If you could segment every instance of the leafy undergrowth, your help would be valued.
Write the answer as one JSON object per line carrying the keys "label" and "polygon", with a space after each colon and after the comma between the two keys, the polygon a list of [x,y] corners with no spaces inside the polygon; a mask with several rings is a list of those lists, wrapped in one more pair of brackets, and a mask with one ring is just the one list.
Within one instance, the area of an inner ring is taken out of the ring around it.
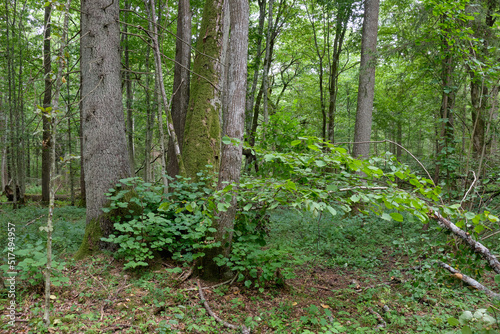
{"label": "leafy undergrowth", "polygon": [[[243,282],[229,283],[204,290],[206,299],[215,313],[229,323],[246,326],[256,333],[459,333],[461,328],[450,325],[449,317],[459,318],[463,311],[473,311],[491,306],[482,293],[471,290],[428,261],[435,253],[446,257],[450,251],[459,252],[459,245],[443,247],[448,237],[434,227],[424,232],[420,224],[408,221],[397,223],[369,217],[355,216],[332,220],[332,216],[314,217],[278,208],[271,215],[268,227],[268,248],[289,249],[289,263],[293,264],[294,278],[286,280],[284,286],[268,286],[262,290],[247,288]],[[6,333],[238,333],[220,325],[208,314],[200,300],[195,278],[183,280],[182,275],[171,271],[175,264],[170,262],[158,263],[150,269],[137,272],[123,271],[123,264],[106,253],[77,262],[71,262],[70,254],[78,248],[83,232],[85,222],[83,209],[64,207],[56,210],[56,260],[67,262],[61,274],[69,279],[69,284],[52,287],[52,325],[47,331],[42,324],[43,306],[43,284],[29,288],[20,281],[17,286],[17,316],[16,328],[7,327],[6,315],[7,295],[3,292],[0,307],[3,313],[0,332]],[[1,215],[17,225],[18,248],[27,243],[43,238],[37,228],[45,223],[45,209],[30,206],[15,212],[3,207]],[[480,262],[463,260],[460,269],[476,273]],[[484,270],[480,281],[490,287],[496,286],[491,276]],[[383,321],[387,324],[385,328],[377,328]],[[204,287],[215,283],[201,282]]]}

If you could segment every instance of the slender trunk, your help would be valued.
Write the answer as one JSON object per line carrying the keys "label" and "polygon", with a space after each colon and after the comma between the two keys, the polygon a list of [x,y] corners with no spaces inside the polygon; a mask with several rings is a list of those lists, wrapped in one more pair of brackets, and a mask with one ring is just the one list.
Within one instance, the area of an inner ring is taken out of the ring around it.
{"label": "slender trunk", "polygon": [[[44,71],[44,77],[45,87],[43,101],[43,108],[49,108],[50,106],[52,95],[52,83],[51,76],[52,72],[51,67],[51,18],[52,4],[49,3],[49,5],[45,7],[44,24],[44,45],[43,49],[44,53],[43,61]],[[42,136],[42,203],[49,203],[50,190],[49,188],[50,180],[50,156],[51,138],[50,119],[44,110],[42,116],[43,129]]]}
{"label": "slender trunk", "polygon": [[[167,117],[167,129],[169,137],[173,142],[175,155],[177,159],[180,173],[185,175],[185,170],[183,160],[181,156],[180,146],[177,135],[174,128],[170,108],[165,89],[163,78],[161,55],[159,47],[156,17],[155,0],[151,0],[150,3],[149,22],[150,30],[152,30],[152,39],[156,70],[158,86],[160,94]],[[145,0],[144,2],[147,7],[147,1]],[[166,148],[162,148],[164,153]]]}
{"label": "slender trunk", "polygon": [[253,115],[255,98],[255,94],[258,82],[261,60],[261,56],[262,38],[265,20],[266,0],[258,0],[259,10],[259,21],[258,25],[256,53],[255,61],[253,67],[254,72],[253,76],[252,85],[246,101],[246,109],[245,130],[247,137],[251,137],[250,136],[252,130],[253,120]]}
{"label": "slender trunk", "polygon": [[271,33],[273,29],[273,8],[274,0],[269,0],[268,17],[268,28],[266,36],[266,48],[264,65],[263,76],[263,129],[262,138],[263,142],[265,142],[268,123],[269,123],[268,100],[269,86],[269,82],[268,75],[271,63],[272,58],[271,39]]}
{"label": "slender trunk", "polygon": [[[129,48],[129,44],[128,25],[124,23],[124,59],[126,72],[125,73],[126,104],[126,108],[127,124],[126,128],[127,136],[127,144],[130,164],[131,170],[131,175],[135,175],[135,158],[134,135],[134,121],[132,105],[133,101],[132,84],[130,73]],[[130,8],[130,1],[128,0],[125,3],[124,22],[128,23],[129,12]]]}
{"label": "slender trunk", "polygon": [[[191,21],[192,17],[189,0],[179,0],[178,5],[177,30],[176,51],[175,59],[172,104],[171,112],[173,124],[175,132],[178,136],[179,149],[181,153],[183,142],[186,116],[189,102],[190,74],[189,71],[191,61],[191,32],[192,26]],[[179,174],[179,167],[175,151],[173,140],[170,138],[168,146],[168,164],[167,168],[169,176],[174,177]]]}
{"label": "slender trunk", "polygon": [[149,75],[150,69],[150,48],[148,45],[146,56],[145,65],[146,73],[148,73],[145,78],[145,93],[146,115],[146,129],[145,148],[144,155],[145,153],[144,166],[144,181],[149,183],[152,179],[151,156],[153,137],[154,119],[154,114],[153,107],[151,101],[150,87],[151,85],[151,76]]}

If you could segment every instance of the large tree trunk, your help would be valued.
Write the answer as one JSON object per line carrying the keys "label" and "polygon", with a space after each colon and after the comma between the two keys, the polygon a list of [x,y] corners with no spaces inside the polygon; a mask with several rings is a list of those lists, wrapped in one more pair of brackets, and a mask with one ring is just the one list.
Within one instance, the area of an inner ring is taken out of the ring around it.
{"label": "large tree trunk", "polygon": [[[229,183],[239,183],[242,159],[242,143],[244,131],[247,70],[248,39],[249,9],[248,0],[229,0],[231,36],[229,51],[229,67],[227,92],[231,99],[229,100],[226,120],[224,124],[224,133],[231,138],[240,139],[240,145],[222,144],[222,156],[217,190],[222,190]],[[215,279],[220,278],[220,268],[213,262],[213,258],[219,254],[228,256],[230,252],[236,207],[236,198],[233,194],[230,206],[227,211],[218,213],[219,219],[214,220],[213,225],[217,230],[214,236],[216,242],[221,242],[222,247],[209,250],[203,259],[204,279]]]}
{"label": "large tree trunk", "polygon": [[101,210],[106,204],[107,200],[105,193],[121,179],[130,175],[130,166],[126,140],[122,99],[120,72],[121,68],[120,57],[120,34],[118,22],[119,14],[119,6],[118,1],[97,0],[82,0],[81,33],[82,112],[83,151],[82,156],[85,172],[87,215],[87,224],[83,243],[75,257],[80,258],[92,250],[112,248],[112,244],[102,242],[99,238],[108,236],[113,228],[113,223]]}
{"label": "large tree trunk", "polygon": [[222,48],[223,16],[223,0],[207,0],[203,12],[202,22],[197,42],[197,54],[194,60],[193,70],[197,75],[192,77],[188,111],[185,125],[183,149],[183,157],[187,176],[197,180],[197,173],[206,169],[206,164],[211,165],[214,171],[218,171],[220,160],[220,143],[221,131],[220,122],[221,100],[219,86],[220,59]]}
{"label": "large tree trunk", "polygon": [[[44,21],[44,45],[43,49],[44,53],[43,61],[44,71],[44,80],[45,84],[43,102],[43,108],[47,108],[50,107],[52,95],[51,64],[51,15],[52,5],[50,4],[45,7]],[[50,189],[50,156],[51,136],[50,119],[46,113],[47,112],[42,112],[42,122],[43,126],[42,139],[42,203],[49,203]]]}
{"label": "large tree trunk", "polygon": [[[185,122],[189,101],[190,75],[189,71],[191,56],[191,13],[189,0],[179,0],[178,7],[177,29],[176,52],[174,70],[172,105],[171,111],[174,129],[178,137],[179,146],[181,151],[183,142]],[[169,176],[174,177],[179,173],[179,167],[175,153],[174,144],[171,138],[168,145],[168,163],[167,170]]]}
{"label": "large tree trunk", "polygon": [[364,18],[362,34],[361,55],[359,82],[356,118],[354,139],[355,143],[353,147],[353,157],[368,159],[370,147],[369,143],[371,135],[372,117],[372,113],[374,96],[376,57],[379,5],[380,0],[365,0]]}

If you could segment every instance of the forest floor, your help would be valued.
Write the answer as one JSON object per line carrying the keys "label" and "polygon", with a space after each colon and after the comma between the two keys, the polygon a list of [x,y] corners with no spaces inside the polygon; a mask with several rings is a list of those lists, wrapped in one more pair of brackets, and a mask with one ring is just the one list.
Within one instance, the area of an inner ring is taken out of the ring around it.
{"label": "forest floor", "polygon": [[[388,222],[372,217],[356,216],[335,220],[325,217],[318,219],[287,210],[277,210],[271,214],[267,247],[288,249],[288,270],[296,277],[286,279],[284,285],[269,284],[261,289],[247,288],[243,282],[227,282],[217,286],[213,283],[201,281],[205,298],[214,314],[229,323],[250,328],[252,333],[461,333],[461,327],[450,324],[449,317],[459,318],[463,312],[499,306],[491,303],[485,295],[469,288],[431,262],[432,254],[440,253],[463,271],[498,292],[492,274],[483,268],[480,260],[460,246],[452,244],[453,239],[434,227],[422,232],[421,223],[408,221],[402,223]],[[57,260],[66,262],[60,275],[70,279],[66,285],[52,287],[51,327],[47,330],[42,323],[44,302],[42,281],[38,267],[27,277],[18,277],[16,285],[17,303],[15,328],[9,327],[6,306],[10,301],[4,291],[0,296],[1,333],[238,333],[242,331],[224,327],[209,314],[201,301],[196,276],[188,278],[171,270],[176,264],[164,259],[148,269],[135,272],[123,271],[123,263],[109,254],[101,254],[76,262],[71,259],[83,236],[85,221],[85,209],[67,206],[62,201],[56,210],[54,244]],[[39,228],[46,223],[46,208],[30,204],[15,212],[5,206],[0,207],[0,215],[16,226],[17,247],[33,250],[27,256],[36,257],[36,249],[44,240]],[[0,231],[2,249],[7,231]],[[452,251],[461,255],[454,261]],[[494,327],[490,333],[498,333],[498,327]],[[498,243],[491,247],[498,253]],[[481,329],[479,321],[475,326]]]}

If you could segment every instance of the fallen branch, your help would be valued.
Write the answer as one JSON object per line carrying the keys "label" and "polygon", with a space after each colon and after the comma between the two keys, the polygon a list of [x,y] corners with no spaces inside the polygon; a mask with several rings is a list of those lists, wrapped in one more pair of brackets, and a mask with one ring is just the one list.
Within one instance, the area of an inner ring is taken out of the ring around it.
{"label": "fallen branch", "polygon": [[198,289],[200,296],[201,301],[202,301],[204,306],[207,311],[216,321],[220,323],[225,327],[231,329],[236,329],[234,330],[241,329],[242,334],[250,334],[250,329],[248,329],[244,324],[240,327],[237,326],[229,323],[223,320],[216,315],[211,309],[204,295],[203,290],[199,281],[198,279],[197,286],[198,284]]}
{"label": "fallen branch", "polygon": [[445,263],[439,261],[439,265],[453,274],[452,276],[461,280],[474,288],[478,290],[484,291],[487,296],[494,299],[500,299],[500,294],[498,294],[490,290],[472,278],[465,275],[461,273],[457,270]]}
{"label": "fallen branch", "polygon": [[464,240],[474,252],[480,254],[484,258],[497,274],[500,274],[500,263],[496,257],[490,252],[491,251],[479,242],[472,239],[472,238],[469,234],[458,227],[453,223],[447,219],[443,217],[437,212],[435,212],[433,218],[438,220],[440,223],[454,234]]}
{"label": "fallen branch", "polygon": [[378,328],[385,328],[387,325],[385,321],[381,315],[375,311],[370,307],[369,306],[368,310],[370,313],[376,316],[379,322],[379,324],[375,327]]}

